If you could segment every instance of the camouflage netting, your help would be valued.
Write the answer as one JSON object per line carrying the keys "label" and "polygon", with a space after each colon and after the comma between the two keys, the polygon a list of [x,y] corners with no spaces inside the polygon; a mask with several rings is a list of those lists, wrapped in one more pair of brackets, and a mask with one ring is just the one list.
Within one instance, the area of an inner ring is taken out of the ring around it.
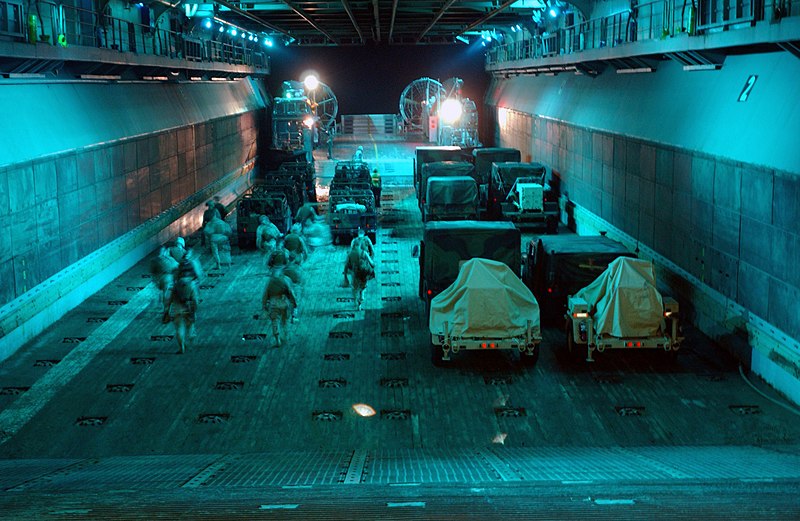
{"label": "camouflage netting", "polygon": [[503,263],[479,258],[475,258],[464,263],[455,282],[431,301],[431,307],[429,329],[433,335],[445,334],[445,322],[449,335],[464,338],[498,339],[524,336],[530,322],[534,338],[540,338],[540,315],[538,303],[532,293],[510,268]]}
{"label": "camouflage netting", "polygon": [[621,338],[657,336],[662,332],[664,327],[662,298],[656,287],[655,272],[651,262],[633,258],[621,257],[611,263],[606,270],[593,282],[578,292],[576,296],[586,300],[595,323],[595,331],[600,334]]}

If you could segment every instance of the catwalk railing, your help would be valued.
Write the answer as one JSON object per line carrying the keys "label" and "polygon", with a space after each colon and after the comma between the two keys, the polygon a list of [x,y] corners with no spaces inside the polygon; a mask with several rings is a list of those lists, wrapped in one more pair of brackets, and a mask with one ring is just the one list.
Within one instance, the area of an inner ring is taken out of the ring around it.
{"label": "catwalk railing", "polygon": [[56,4],[45,0],[40,0],[32,10],[21,0],[0,0],[0,37],[34,44],[41,43],[65,47],[76,46],[111,49],[119,52],[158,56],[197,62],[211,62],[250,66],[269,70],[269,57],[258,48],[258,44],[245,38],[238,39],[230,37],[225,33],[214,34],[218,39],[199,37],[181,32],[167,30],[110,16],[99,14],[94,11]]}
{"label": "catwalk railing", "polygon": [[631,9],[571,25],[554,32],[534,35],[508,43],[495,45],[486,53],[487,65],[518,60],[544,58],[621,45],[638,41],[665,39],[683,33],[693,36],[702,36],[715,31],[749,27],[761,20],[779,21],[781,18],[800,15],[800,0],[768,0],[766,4],[758,0],[700,0],[697,6],[690,0],[681,3],[676,0],[660,0],[641,4]]}

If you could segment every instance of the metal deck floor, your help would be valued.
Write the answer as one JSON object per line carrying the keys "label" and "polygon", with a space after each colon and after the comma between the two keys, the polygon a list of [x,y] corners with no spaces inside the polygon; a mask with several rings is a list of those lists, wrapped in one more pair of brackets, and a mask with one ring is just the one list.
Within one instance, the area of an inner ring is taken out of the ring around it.
{"label": "metal deck floor", "polygon": [[[146,259],[82,304],[0,366],[0,504],[23,516],[55,512],[51,503],[25,503],[22,498],[59,492],[94,497],[102,491],[146,490],[155,495],[161,491],[258,489],[281,491],[281,487],[398,486],[542,483],[553,486],[638,483],[800,483],[800,423],[798,417],[754,392],[741,378],[736,362],[689,326],[685,346],[675,361],[660,352],[624,352],[601,355],[593,365],[570,363],[563,354],[564,332],[545,328],[540,361],[534,368],[521,368],[514,356],[493,352],[461,354],[447,369],[432,367],[417,288],[418,262],[410,254],[422,231],[413,191],[400,176],[385,187],[376,257],[376,279],[369,283],[364,311],[355,310],[350,290],[340,287],[346,248],[329,246],[314,250],[303,268],[298,322],[289,327],[289,342],[279,349],[269,347],[269,322],[258,317],[266,271],[261,257],[253,251],[235,251],[233,267],[211,271],[209,253],[201,252],[207,276],[202,280],[198,335],[184,356],[177,354],[171,325],[161,325]],[[357,416],[352,405],[366,403],[377,412],[373,417]],[[766,385],[753,381],[765,394],[775,395]],[[410,172],[410,160],[394,159]]]}

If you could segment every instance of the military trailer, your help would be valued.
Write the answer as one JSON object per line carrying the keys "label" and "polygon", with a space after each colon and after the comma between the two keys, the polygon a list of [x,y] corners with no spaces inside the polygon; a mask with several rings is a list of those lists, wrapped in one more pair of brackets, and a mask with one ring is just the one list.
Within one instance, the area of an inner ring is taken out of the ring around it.
{"label": "military trailer", "polygon": [[556,233],[559,220],[558,194],[554,191],[546,180],[547,170],[545,166],[539,163],[501,162],[503,163],[493,163],[488,187],[487,213],[489,219],[509,220],[522,228],[544,225],[547,233]]}
{"label": "military trailer", "polygon": [[370,189],[347,188],[331,191],[329,196],[328,217],[328,222],[335,243],[341,243],[343,239],[348,241],[357,235],[359,228],[363,229],[368,237],[375,243],[377,227],[377,215],[375,207],[374,195]]}
{"label": "military trailer", "polygon": [[532,291],[540,305],[542,322],[546,324],[558,324],[565,315],[568,295],[573,294],[591,282],[606,269],[609,263],[621,256],[636,257],[624,245],[602,235],[594,236],[560,235],[558,236],[546,235],[530,241],[527,248],[523,279],[525,283]]}
{"label": "military trailer", "polygon": [[472,161],[475,166],[478,181],[481,192],[481,201],[484,206],[487,200],[488,185],[493,163],[502,162],[517,162],[521,161],[521,154],[519,150],[514,148],[490,147],[472,149]]}
{"label": "military trailer", "polygon": [[427,180],[431,177],[435,176],[442,177],[469,176],[475,178],[475,170],[473,164],[463,161],[439,161],[423,164],[420,179],[420,186],[418,198],[418,204],[421,211],[425,204],[428,184]]}
{"label": "military trailer", "polygon": [[340,161],[335,164],[334,176],[331,182],[331,190],[343,189],[346,188],[371,189],[372,185],[372,180],[368,164],[362,161]]}
{"label": "military trailer", "polygon": [[592,362],[594,350],[601,353],[608,349],[660,349],[669,352],[677,351],[683,339],[678,336],[678,303],[670,297],[662,297],[656,287],[655,271],[651,261],[622,257],[613,261],[604,272],[587,286],[567,298],[567,348],[570,354],[576,357],[585,352],[587,362]]}
{"label": "military trailer", "polygon": [[439,365],[461,351],[493,351],[502,350],[518,352],[522,363],[526,365],[534,365],[538,358],[541,335],[538,303],[530,291],[505,263],[479,258],[474,258],[464,262],[455,281],[430,302],[429,330],[431,334],[431,354],[434,365]]}
{"label": "military trailer", "polygon": [[446,221],[477,220],[479,216],[479,198],[477,184],[473,178],[468,176],[441,177],[435,176],[428,178],[425,200],[422,210],[422,221]]}
{"label": "military trailer", "polygon": [[521,253],[521,232],[510,223],[504,222],[460,221],[433,221],[424,224],[423,237],[418,251],[420,268],[419,285],[419,297],[425,302],[426,316],[432,299],[455,281],[464,261],[477,257],[503,262],[516,274],[520,273]]}
{"label": "military trailer", "polygon": [[268,191],[269,186],[261,185],[255,185],[242,195],[237,204],[237,212],[236,217],[238,242],[239,248],[255,248],[256,240],[256,232],[259,225],[259,216],[266,215],[283,235],[288,232],[292,222],[292,213],[285,194]]}
{"label": "military trailer", "polygon": [[294,214],[303,203],[304,199],[304,194],[302,189],[291,176],[280,176],[278,172],[268,172],[266,178],[260,181],[260,184],[264,186],[264,190],[274,193],[280,193],[284,194],[288,203],[291,213]]}
{"label": "military trailer", "polygon": [[280,165],[277,174],[279,176],[285,178],[295,185],[301,200],[301,204],[307,202],[317,202],[315,175],[315,168],[313,164],[302,162],[285,162]]}
{"label": "military trailer", "polygon": [[421,184],[422,166],[428,163],[444,161],[461,161],[463,152],[462,149],[456,146],[421,146],[416,148],[414,160],[414,176],[413,181],[417,197],[420,198],[421,192],[425,190],[425,185]]}

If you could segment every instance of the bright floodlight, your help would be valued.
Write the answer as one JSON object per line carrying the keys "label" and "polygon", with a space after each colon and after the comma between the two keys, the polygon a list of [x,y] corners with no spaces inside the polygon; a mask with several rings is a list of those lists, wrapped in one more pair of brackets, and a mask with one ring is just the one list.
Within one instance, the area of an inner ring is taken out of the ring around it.
{"label": "bright floodlight", "polygon": [[308,128],[310,129],[313,128],[314,124],[314,118],[310,116],[307,116],[303,121],[304,125]]}
{"label": "bright floodlight", "polygon": [[458,100],[450,98],[444,101],[442,104],[440,111],[440,116],[445,123],[450,124],[454,123],[460,118],[462,111],[462,105]]}
{"label": "bright floodlight", "polygon": [[312,74],[313,75],[308,75],[304,80],[304,84],[306,88],[310,91],[311,91],[315,90],[318,86],[319,85],[319,81],[317,77],[316,76]]}
{"label": "bright floodlight", "polygon": [[207,19],[203,22],[205,28],[209,29],[212,27],[212,23],[211,20]]}
{"label": "bright floodlight", "polygon": [[556,17],[558,13],[556,9],[555,8],[551,8],[549,11],[549,15],[554,18]]}

